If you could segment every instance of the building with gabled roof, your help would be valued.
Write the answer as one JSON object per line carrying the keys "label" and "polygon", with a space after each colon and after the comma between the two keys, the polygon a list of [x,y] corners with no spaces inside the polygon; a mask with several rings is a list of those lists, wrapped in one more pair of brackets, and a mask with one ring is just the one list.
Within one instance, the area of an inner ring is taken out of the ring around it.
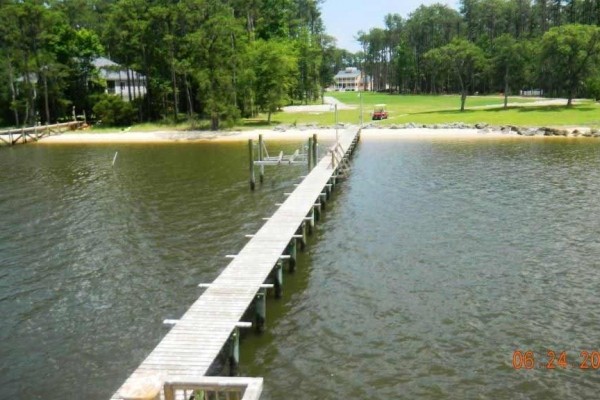
{"label": "building with gabled roof", "polygon": [[340,91],[352,91],[369,90],[368,85],[364,83],[369,81],[365,78],[367,77],[363,77],[362,72],[358,68],[354,67],[348,67],[343,70],[340,70],[334,77],[335,86],[335,90]]}
{"label": "building with gabled roof", "polygon": [[118,95],[125,101],[130,101],[136,98],[143,97],[146,93],[146,77],[143,75],[131,69],[124,67],[105,57],[100,57],[95,59],[92,63],[98,70],[101,78],[107,82],[106,93]]}

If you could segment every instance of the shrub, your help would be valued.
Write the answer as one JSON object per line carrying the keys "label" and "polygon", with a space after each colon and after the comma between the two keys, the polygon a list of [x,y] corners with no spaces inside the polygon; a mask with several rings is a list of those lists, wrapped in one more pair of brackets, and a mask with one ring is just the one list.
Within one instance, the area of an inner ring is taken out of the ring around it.
{"label": "shrub", "polygon": [[94,113],[99,121],[108,126],[127,126],[133,124],[135,117],[135,110],[133,106],[130,102],[123,101],[119,96],[105,94],[100,96],[93,108]]}

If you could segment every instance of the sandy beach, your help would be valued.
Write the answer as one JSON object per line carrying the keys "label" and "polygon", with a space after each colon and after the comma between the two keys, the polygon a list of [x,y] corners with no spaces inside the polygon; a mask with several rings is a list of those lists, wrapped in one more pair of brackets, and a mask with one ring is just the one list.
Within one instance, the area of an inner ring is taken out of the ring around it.
{"label": "sandy beach", "polygon": [[[316,133],[321,140],[335,140],[336,134],[334,129],[291,129],[282,131],[268,130],[233,131],[229,132],[220,131],[216,132],[204,131],[188,132],[166,131],[142,132],[121,132],[107,133],[73,132],[66,133],[41,139],[38,143],[47,144],[141,143],[206,142],[221,142],[244,141],[250,139],[257,139],[259,134],[263,134],[264,140],[289,140],[294,141],[303,140]],[[488,139],[511,138],[526,138],[515,133],[505,133],[498,131],[486,132],[475,129],[441,129],[417,128],[415,129],[363,129],[362,136],[365,140],[390,140],[451,139]]]}

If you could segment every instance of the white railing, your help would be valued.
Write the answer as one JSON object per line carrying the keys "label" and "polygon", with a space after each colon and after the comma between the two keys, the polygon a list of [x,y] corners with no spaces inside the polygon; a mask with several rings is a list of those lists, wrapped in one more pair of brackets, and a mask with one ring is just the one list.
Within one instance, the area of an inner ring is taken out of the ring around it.
{"label": "white railing", "polygon": [[121,388],[120,392],[114,395],[112,399],[125,400],[259,400],[263,386],[263,378],[233,377],[220,377],[200,376],[196,378],[188,376],[179,376],[161,377],[161,373],[146,373],[140,375],[134,380],[128,382]]}
{"label": "white railing", "polygon": [[194,379],[186,377],[179,378],[175,377],[164,383],[164,400],[188,400],[192,398],[196,400],[259,400],[262,392],[263,382],[263,378],[222,377],[201,377]]}

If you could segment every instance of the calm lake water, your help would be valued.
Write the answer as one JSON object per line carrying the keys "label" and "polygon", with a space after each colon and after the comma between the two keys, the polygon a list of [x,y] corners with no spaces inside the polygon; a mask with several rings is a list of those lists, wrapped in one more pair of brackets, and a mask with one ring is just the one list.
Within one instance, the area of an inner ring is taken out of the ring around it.
{"label": "calm lake water", "polygon": [[[363,141],[355,154],[352,176],[338,190],[294,275],[286,275],[284,299],[269,300],[267,333],[245,335],[242,342],[242,374],[265,377],[264,399],[390,399],[394,398],[421,399],[540,399],[595,398],[600,387],[600,370],[580,369],[581,351],[600,351],[600,203],[600,143],[593,140],[535,140],[475,141]],[[0,151],[0,399],[107,399],[167,332],[161,320],[179,317],[200,294],[197,283],[211,281],[227,264],[224,254],[234,254],[247,242],[243,235],[255,232],[305,168],[267,169],[267,182],[253,194],[248,190],[246,144],[226,144],[63,146],[26,145]],[[537,362],[533,370],[515,370],[512,365],[514,350],[533,351]],[[566,353],[570,368],[546,369],[548,350]],[[120,152],[114,169],[110,164],[116,150]]]}

